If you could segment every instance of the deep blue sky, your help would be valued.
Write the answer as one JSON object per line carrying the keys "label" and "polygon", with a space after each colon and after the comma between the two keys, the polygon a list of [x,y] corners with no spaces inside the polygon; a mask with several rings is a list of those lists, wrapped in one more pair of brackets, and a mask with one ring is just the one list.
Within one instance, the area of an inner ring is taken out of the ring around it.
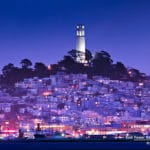
{"label": "deep blue sky", "polygon": [[143,72],[150,74],[150,23],[150,0],[1,0],[0,5],[0,69],[6,64],[11,62],[18,66],[21,59],[28,58],[34,62],[41,61],[48,65],[48,64],[55,63],[61,59],[68,51],[75,47],[75,28],[76,24],[81,23],[85,24],[86,30],[86,47],[94,52],[100,50],[105,50],[110,53],[114,61],[122,61],[126,66],[138,68]]}

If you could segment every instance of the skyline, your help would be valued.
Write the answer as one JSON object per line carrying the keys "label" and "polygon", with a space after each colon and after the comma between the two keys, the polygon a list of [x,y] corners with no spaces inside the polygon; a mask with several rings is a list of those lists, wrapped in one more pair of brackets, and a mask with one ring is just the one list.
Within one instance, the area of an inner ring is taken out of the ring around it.
{"label": "skyline", "polygon": [[119,61],[125,64],[126,67],[133,67],[145,73],[150,74],[149,66],[148,65],[150,62],[149,57],[150,53],[149,49],[150,47],[148,39],[149,39],[150,12],[149,7],[150,2],[147,0],[121,0],[123,1],[115,0],[96,0],[92,1],[78,0],[74,1],[65,0],[47,1],[49,0],[40,1],[30,0],[23,1],[15,0],[13,1],[7,0],[4,2],[0,2],[0,40],[0,48],[1,52],[0,61],[0,70],[5,65],[11,62],[18,66],[22,58],[29,58],[33,62],[44,62],[46,65],[56,63],[66,55],[68,51],[75,48],[76,42],[76,25],[82,22],[85,26],[86,44],[88,49],[93,53],[100,50],[105,50],[110,53],[114,62]]}

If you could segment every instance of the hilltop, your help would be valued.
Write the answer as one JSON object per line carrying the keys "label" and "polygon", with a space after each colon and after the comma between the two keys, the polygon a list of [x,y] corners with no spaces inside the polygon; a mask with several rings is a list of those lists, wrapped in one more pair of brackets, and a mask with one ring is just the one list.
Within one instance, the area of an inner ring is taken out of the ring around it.
{"label": "hilltop", "polygon": [[86,49],[85,58],[87,62],[86,64],[76,62],[75,57],[76,59],[76,50],[72,50],[68,52],[68,54],[63,57],[62,60],[58,61],[58,63],[49,65],[48,68],[44,63],[40,62],[36,62],[35,64],[32,64],[31,60],[30,60],[26,58],[22,60],[20,62],[22,66],[21,69],[13,65],[15,64],[10,63],[4,66],[2,70],[2,73],[0,77],[0,83],[2,87],[7,87],[12,86],[17,82],[21,81],[26,78],[38,77],[40,78],[49,77],[50,75],[54,75],[58,72],[63,72],[67,74],[74,73],[72,74],[77,74],[82,73],[87,74],[89,78],[91,78],[96,75],[99,75],[103,77],[107,77],[113,80],[120,80],[125,81],[140,82],[146,79],[147,77],[145,74],[134,68],[128,68],[121,62],[119,62],[113,63],[111,56],[108,52],[104,51],[100,51],[96,52],[94,56],[92,54],[90,50]]}

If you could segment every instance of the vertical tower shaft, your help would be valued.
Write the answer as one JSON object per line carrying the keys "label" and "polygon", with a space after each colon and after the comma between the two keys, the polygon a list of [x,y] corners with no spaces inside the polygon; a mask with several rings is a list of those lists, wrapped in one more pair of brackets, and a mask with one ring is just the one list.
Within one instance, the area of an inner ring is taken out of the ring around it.
{"label": "vertical tower shaft", "polygon": [[76,61],[80,63],[85,63],[85,48],[86,50],[85,43],[85,36],[84,25],[77,25],[76,30],[76,37],[77,39],[76,43],[77,57]]}

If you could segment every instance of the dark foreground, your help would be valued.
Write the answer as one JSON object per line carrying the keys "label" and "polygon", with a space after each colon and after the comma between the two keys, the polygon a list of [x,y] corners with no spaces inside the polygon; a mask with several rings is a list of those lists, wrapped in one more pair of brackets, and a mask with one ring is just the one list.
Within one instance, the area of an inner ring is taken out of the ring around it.
{"label": "dark foreground", "polygon": [[96,150],[100,149],[105,150],[110,149],[121,150],[119,149],[125,150],[130,149],[134,150],[133,149],[139,150],[137,149],[150,149],[150,143],[142,142],[85,142],[81,141],[77,142],[56,142],[58,141],[52,142],[10,142],[6,141],[8,142],[0,142],[0,149],[8,150],[6,149],[15,150],[21,150],[25,149],[30,150],[48,150],[52,149],[53,150],[57,149],[60,150],[73,150],[75,149],[80,150],[78,149],[87,150]]}

